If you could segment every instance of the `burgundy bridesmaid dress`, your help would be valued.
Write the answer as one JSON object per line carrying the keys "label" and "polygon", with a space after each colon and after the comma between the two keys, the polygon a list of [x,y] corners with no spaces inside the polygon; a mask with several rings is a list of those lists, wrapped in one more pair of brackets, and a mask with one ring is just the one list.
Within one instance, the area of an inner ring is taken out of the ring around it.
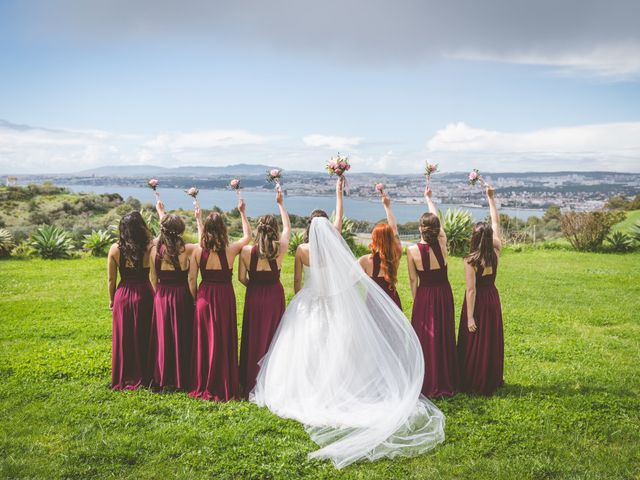
{"label": "burgundy bridesmaid dress", "polygon": [[112,312],[113,319],[112,340],[112,389],[117,390],[134,390],[147,384],[149,380],[148,367],[148,352],[149,338],[153,307],[153,291],[149,278],[149,268],[128,268],[121,252],[119,262],[120,282],[115,293]]}
{"label": "burgundy bridesmaid dress", "polygon": [[232,282],[232,271],[229,266],[225,249],[217,253],[220,259],[221,269],[207,269],[206,264],[211,253],[203,249],[200,262],[201,279],[196,298],[195,319],[193,335],[193,354],[191,364],[191,387],[190,396],[207,400],[226,401],[237,398],[239,394],[237,349],[237,327],[236,300]]}
{"label": "burgundy bridesmaid dress", "polygon": [[193,324],[193,298],[188,287],[188,270],[162,270],[162,256],[165,249],[162,245],[155,258],[155,267],[158,280],[154,301],[154,307],[151,334],[150,351],[150,359],[152,379],[151,384],[152,388],[175,388],[179,390],[186,390],[189,386],[189,364],[191,356],[191,348]]}
{"label": "burgundy bridesmaid dress", "polygon": [[[425,364],[425,369],[422,393],[428,397],[445,397],[452,396],[458,391],[458,363],[456,353],[454,304],[452,292],[448,277],[448,269],[440,246],[437,242],[432,245],[421,243],[417,244],[421,256],[423,271],[418,271],[419,281],[413,306],[412,315],[412,324],[422,346]],[[431,270],[429,249],[432,250],[440,268]]]}
{"label": "burgundy bridesmaid dress", "polygon": [[373,255],[373,269],[371,278],[385,291],[402,311],[402,307],[400,298],[396,288],[391,285],[385,280],[384,276],[379,276],[380,272],[381,259],[379,253],[375,252]]}
{"label": "burgundy bridesmaid dress", "polygon": [[267,352],[285,309],[285,299],[284,290],[280,280],[280,271],[275,260],[269,260],[270,270],[257,271],[258,255],[257,247],[255,245],[252,249],[249,273],[249,281],[246,293],[243,320],[240,360],[240,380],[244,397],[246,398],[254,387],[259,369],[259,362]]}
{"label": "burgundy bridesmaid dress", "polygon": [[458,340],[458,355],[460,366],[461,390],[465,392],[483,395],[491,395],[504,384],[503,376],[504,356],[504,343],[501,305],[499,293],[495,286],[496,268],[491,275],[482,276],[483,267],[479,266],[476,272],[476,296],[474,310],[474,317],[477,328],[476,333],[468,331],[466,294],[461,313]]}

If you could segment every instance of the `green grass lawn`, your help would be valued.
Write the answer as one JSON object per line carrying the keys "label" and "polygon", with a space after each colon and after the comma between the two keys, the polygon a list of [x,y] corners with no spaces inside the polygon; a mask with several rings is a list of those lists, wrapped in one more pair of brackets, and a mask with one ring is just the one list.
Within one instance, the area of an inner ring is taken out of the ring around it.
{"label": "green grass lawn", "polygon": [[[554,478],[640,478],[640,253],[625,255],[585,254],[561,251],[534,251],[504,255],[497,279],[503,302],[505,337],[505,387],[490,399],[462,395],[435,402],[447,415],[446,442],[431,453],[419,457],[356,464],[338,472],[327,462],[307,459],[307,453],[316,448],[298,423],[281,419],[245,401],[219,404],[191,399],[182,393],[113,392],[109,389],[111,325],[103,258],[61,261],[7,260],[0,264],[0,478],[155,478],[183,476],[190,478],[349,478],[353,479]],[[458,313],[463,295],[462,260],[451,259],[450,273]],[[405,263],[400,277],[402,300],[408,315],[411,307]],[[290,299],[292,292],[292,259],[288,259],[282,276]],[[240,320],[244,288],[236,285]]]}
{"label": "green grass lawn", "polygon": [[640,223],[640,210],[632,210],[626,212],[626,218],[621,222],[615,225],[612,229],[612,231],[620,231],[624,233],[629,233],[635,227],[636,223]]}

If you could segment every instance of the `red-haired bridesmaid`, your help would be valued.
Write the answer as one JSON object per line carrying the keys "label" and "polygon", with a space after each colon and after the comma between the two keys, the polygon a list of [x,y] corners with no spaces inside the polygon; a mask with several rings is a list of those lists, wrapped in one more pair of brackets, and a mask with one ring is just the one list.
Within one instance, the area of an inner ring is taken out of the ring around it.
{"label": "red-haired bridesmaid", "polygon": [[[162,202],[158,200],[158,209],[160,216],[160,233],[156,244],[151,251],[150,278],[155,289],[153,317],[150,346],[151,384],[153,388],[186,390],[189,386],[189,377],[193,322],[194,301],[189,289],[188,278],[190,259],[197,245],[185,243],[182,237],[185,229],[185,223],[178,215],[165,214]],[[199,215],[199,208],[196,206],[196,219]]]}
{"label": "red-haired bridesmaid", "polygon": [[397,279],[398,269],[402,253],[402,248],[399,237],[396,219],[391,207],[391,199],[386,193],[382,192],[382,202],[386,213],[387,223],[380,223],[375,226],[371,233],[370,253],[359,258],[359,263],[368,275],[387,293],[400,309],[402,309],[400,298],[397,291]]}
{"label": "red-haired bridesmaid", "polygon": [[407,257],[411,289],[414,300],[412,315],[412,324],[421,343],[425,362],[425,369],[422,393],[428,397],[444,397],[454,395],[458,389],[458,364],[456,354],[454,304],[451,287],[448,279],[447,250],[447,237],[441,226],[436,207],[431,198],[432,192],[428,187],[425,191],[425,198],[430,212],[421,216],[419,223],[421,241],[407,249]]}
{"label": "red-haired bridesmaid", "polygon": [[501,247],[499,218],[494,198],[494,189],[487,185],[486,193],[490,209],[491,225],[485,222],[476,223],[472,232],[469,255],[465,257],[465,268],[466,290],[460,320],[458,343],[458,352],[461,376],[461,391],[490,396],[503,384],[504,346],[501,304],[499,293],[495,286],[495,281]]}
{"label": "red-haired bridesmaid", "polygon": [[283,195],[280,189],[276,190],[276,199],[284,228],[280,234],[277,218],[272,215],[264,215],[257,220],[255,244],[246,246],[242,250],[240,257],[238,278],[241,283],[247,286],[244,309],[240,355],[240,384],[244,399],[248,397],[255,384],[259,368],[259,362],[267,352],[285,309],[285,296],[283,287],[280,281],[280,269],[288,248],[291,229],[289,217],[283,203]]}
{"label": "red-haired bridesmaid", "polygon": [[[117,390],[133,390],[146,385],[149,379],[147,361],[147,356],[153,305],[153,291],[149,278],[150,251],[153,245],[150,232],[141,214],[135,211],[123,216],[119,224],[119,241],[110,247],[108,255],[108,284],[113,321],[112,338],[112,389]],[[119,271],[120,281],[116,289],[116,279]]]}
{"label": "red-haired bridesmaid", "polygon": [[[191,386],[189,396],[216,401],[227,401],[239,397],[238,364],[238,351],[236,299],[232,283],[232,269],[235,258],[251,239],[251,229],[245,211],[245,201],[239,200],[238,207],[242,221],[243,237],[230,244],[223,216],[219,213],[211,212],[205,220],[200,239],[200,244],[195,248],[189,274],[189,286],[196,299],[195,318],[192,343],[193,347],[193,355],[191,361]],[[200,271],[202,281],[196,290],[198,271]]]}

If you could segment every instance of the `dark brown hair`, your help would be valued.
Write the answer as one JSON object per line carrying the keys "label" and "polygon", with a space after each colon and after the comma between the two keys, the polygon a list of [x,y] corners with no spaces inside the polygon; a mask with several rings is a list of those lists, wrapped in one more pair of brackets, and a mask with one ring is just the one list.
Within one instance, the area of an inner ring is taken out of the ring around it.
{"label": "dark brown hair", "polygon": [[212,212],[206,218],[200,244],[203,249],[218,252],[225,250],[229,242],[227,228],[222,214],[217,212]]}
{"label": "dark brown hair", "polygon": [[318,209],[316,209],[311,212],[309,219],[309,224],[306,229],[304,236],[304,243],[308,243],[309,241],[309,234],[311,223],[314,217],[315,218],[320,217],[325,218],[329,218],[327,214],[324,210]]}
{"label": "dark brown hair", "polygon": [[494,271],[497,265],[497,256],[493,244],[493,230],[490,224],[486,222],[479,222],[474,225],[470,243],[470,253],[464,259],[476,269],[480,266],[486,267],[491,266]]}
{"label": "dark brown hair", "polygon": [[164,261],[171,264],[177,270],[181,270],[179,256],[185,249],[185,244],[182,238],[185,228],[185,224],[180,216],[173,214],[167,214],[162,220],[160,224],[160,233],[157,248],[159,252],[162,245],[166,248],[163,257]]}
{"label": "dark brown hair", "polygon": [[272,215],[265,215],[258,218],[256,232],[255,244],[257,245],[258,254],[260,258],[264,258],[271,260],[277,258],[280,248],[279,240],[280,236],[278,223],[276,217]]}
{"label": "dark brown hair", "polygon": [[381,223],[376,225],[372,231],[371,242],[369,246],[370,250],[373,254],[378,253],[381,261],[381,269],[384,279],[389,285],[391,290],[395,290],[397,282],[397,274],[399,261],[402,254],[402,250],[397,241],[394,230],[387,224]]}
{"label": "dark brown hair", "polygon": [[123,259],[125,264],[129,261],[135,269],[143,267],[143,259],[151,238],[151,233],[142,216],[139,211],[133,211],[123,216],[119,223],[119,235],[118,246],[120,250],[120,254]]}
{"label": "dark brown hair", "polygon": [[440,233],[441,227],[440,221],[437,215],[430,213],[425,213],[420,217],[419,224],[419,229],[422,239],[428,244],[434,244],[438,241],[438,237]]}

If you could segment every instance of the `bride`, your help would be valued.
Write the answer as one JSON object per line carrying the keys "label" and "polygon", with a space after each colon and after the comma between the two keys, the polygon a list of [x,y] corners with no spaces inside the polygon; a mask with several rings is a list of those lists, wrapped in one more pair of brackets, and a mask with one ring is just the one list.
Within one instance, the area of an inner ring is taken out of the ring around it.
{"label": "bride", "polygon": [[[339,179],[336,186],[336,221],[332,225],[324,211],[314,210],[308,234],[308,243],[301,245],[296,254],[296,295],[288,306],[268,352],[263,359],[255,388],[250,395],[250,400],[282,417],[294,419],[302,423],[310,436],[321,448],[311,453],[310,457],[331,459],[338,469],[361,459],[375,460],[382,457],[411,456],[425,452],[444,440],[444,414],[420,393],[423,380],[424,363],[420,344],[407,319],[393,301],[362,269],[341,236],[343,180]],[[304,287],[300,288],[300,270],[304,270]]]}

